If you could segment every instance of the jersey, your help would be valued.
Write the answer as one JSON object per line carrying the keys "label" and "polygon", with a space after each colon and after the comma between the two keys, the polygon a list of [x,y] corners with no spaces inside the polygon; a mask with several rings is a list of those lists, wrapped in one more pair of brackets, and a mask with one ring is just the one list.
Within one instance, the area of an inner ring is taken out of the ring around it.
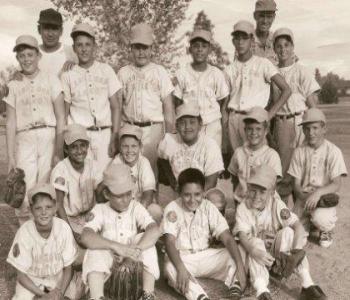
{"label": "jersey", "polygon": [[236,149],[231,159],[230,163],[228,167],[228,171],[234,176],[238,177],[239,182],[234,192],[234,197],[237,201],[241,202],[244,198],[247,190],[247,180],[250,178],[251,170],[263,164],[269,166],[274,169],[277,176],[282,177],[282,169],[280,157],[276,151],[267,145],[263,145],[263,146],[256,150],[252,150],[246,145],[245,145]]}
{"label": "jersey", "polygon": [[219,101],[223,99],[229,95],[229,89],[223,72],[216,67],[208,64],[206,70],[202,72],[195,71],[190,64],[186,64],[185,66],[176,72],[176,83],[173,95],[185,102],[183,103],[195,102],[199,105],[200,113],[204,125],[208,124],[221,118],[221,114]]}
{"label": "jersey", "polygon": [[122,117],[124,121],[135,122],[164,122],[163,105],[164,99],[172,93],[174,89],[169,75],[164,67],[151,62],[145,66],[139,68],[133,65],[128,65],[120,69],[118,73],[118,77],[123,86],[123,102]]}
{"label": "jersey", "polygon": [[56,77],[44,72],[39,71],[35,77],[31,79],[25,76],[24,76],[22,81],[13,80],[8,84],[9,90],[9,95],[3,100],[9,105],[15,109],[16,113],[16,132],[43,125],[55,127],[56,125],[56,120],[53,103],[62,92],[62,87],[60,81]]}
{"label": "jersey", "polygon": [[86,127],[95,126],[99,127],[112,125],[111,110],[109,98],[114,95],[117,91],[121,89],[121,85],[113,69],[108,64],[95,61],[88,69],[83,68],[76,64],[71,70],[62,74],[61,78],[66,102],[70,104],[70,109],[68,117],[68,124],[76,123]]}
{"label": "jersey", "polygon": [[52,171],[50,181],[54,188],[65,193],[64,202],[63,203],[67,216],[77,216],[90,210],[95,204],[95,190],[97,186],[102,180],[102,175],[99,171],[95,160],[85,159],[83,172],[81,173],[74,169],[68,157],[67,157],[56,165]]}
{"label": "jersey", "polygon": [[71,230],[68,224],[64,221],[58,218],[54,217],[50,236],[46,239],[41,236],[36,229],[34,221],[30,220],[26,222],[20,227],[15,236],[12,246],[8,255],[7,262],[21,272],[30,276],[42,278],[53,276],[62,271],[62,269],[72,264],[77,256],[77,247]]}
{"label": "jersey", "polygon": [[158,148],[158,156],[162,159],[168,160],[171,166],[174,175],[176,179],[182,171],[188,168],[196,168],[203,172],[204,176],[209,176],[224,170],[223,160],[220,149],[216,142],[212,139],[204,135],[200,134],[196,143],[190,146],[184,143],[180,135],[178,134],[174,134],[166,133]]}
{"label": "jersey", "polygon": [[176,246],[179,251],[186,251],[197,252],[209,248],[209,242],[211,237],[215,237],[218,241],[220,236],[224,231],[229,229],[227,222],[220,212],[218,210],[215,205],[206,199],[203,199],[201,203],[194,213],[186,210],[182,203],[182,199],[180,198],[171,202],[165,207],[163,223],[164,229],[164,233],[173,235],[176,239]]}
{"label": "jersey", "polygon": [[229,80],[231,93],[230,94],[230,99],[228,104],[228,108],[236,110],[246,111],[255,106],[266,107],[268,103],[270,95],[270,88],[271,78],[279,73],[277,69],[267,58],[260,57],[253,55],[247,62],[241,62],[237,59],[234,60],[232,64],[226,67],[225,71]]}
{"label": "jersey", "polygon": [[[134,166],[130,167],[132,177],[134,181],[134,188],[132,192],[133,197],[136,201],[140,201],[143,192],[152,190],[156,192],[156,183],[154,174],[152,168],[148,159],[140,154],[138,159]],[[119,152],[112,162],[114,164],[126,164]]]}
{"label": "jersey", "polygon": [[288,173],[295,178],[301,180],[301,187],[306,192],[311,192],[317,188],[325,186],[331,183],[332,180],[339,176],[347,176],[347,170],[341,150],[336,145],[325,139],[319,148],[314,149],[305,144],[295,149],[291,161],[288,171]]}
{"label": "jersey", "polygon": [[154,222],[153,218],[152,218],[145,207],[139,202],[132,200],[129,205],[126,211],[119,213],[113,209],[111,207],[109,203],[97,204],[92,210],[90,214],[90,220],[85,224],[84,228],[89,228],[96,232],[101,234],[105,238],[123,244],[130,244],[139,231],[137,230],[146,230],[147,226]]}

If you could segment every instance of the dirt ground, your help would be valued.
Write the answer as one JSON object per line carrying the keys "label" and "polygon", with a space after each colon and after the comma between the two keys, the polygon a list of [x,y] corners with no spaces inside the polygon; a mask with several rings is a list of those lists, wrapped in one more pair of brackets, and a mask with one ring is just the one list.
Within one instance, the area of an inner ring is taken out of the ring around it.
{"label": "dirt ground", "polygon": [[[343,182],[341,193],[341,201],[338,208],[338,222],[335,229],[334,240],[334,244],[328,249],[322,249],[317,245],[309,242],[306,248],[311,267],[311,273],[315,282],[320,285],[327,295],[329,300],[350,300],[350,224],[348,217],[350,214],[350,204],[348,201],[348,196],[350,192],[350,181],[347,177]],[[9,299],[13,292],[15,280],[15,271],[5,262],[9,248],[18,225],[12,209],[0,202],[0,300],[5,300]],[[322,107],[326,113],[328,120],[328,131],[327,138],[338,145],[342,149],[347,165],[349,171],[350,169],[350,103]],[[274,300],[283,300],[298,299],[298,295],[300,291],[300,280],[293,274],[287,282],[271,282],[270,285]],[[226,290],[223,284],[219,282],[211,280],[200,280],[212,299],[221,299],[226,296]],[[157,299],[169,300],[184,299],[167,286],[162,277],[157,283],[156,292]],[[3,184],[3,182],[6,171],[5,142],[4,129],[0,127],[0,191]],[[230,196],[230,183],[226,181],[219,183],[227,192]],[[161,188],[161,196],[164,202],[167,202],[166,195],[168,190]],[[251,289],[249,289],[245,298],[247,300],[255,298]],[[162,266],[162,257],[160,257],[160,262]],[[0,193],[1,198],[3,193]]]}

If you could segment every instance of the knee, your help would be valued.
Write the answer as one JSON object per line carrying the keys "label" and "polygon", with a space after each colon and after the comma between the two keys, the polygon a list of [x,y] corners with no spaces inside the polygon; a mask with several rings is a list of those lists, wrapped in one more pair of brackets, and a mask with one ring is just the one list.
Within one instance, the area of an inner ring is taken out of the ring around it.
{"label": "knee", "polygon": [[322,231],[331,231],[335,226],[337,219],[336,213],[336,209],[337,208],[334,207],[330,208],[317,208],[311,215],[311,221],[316,227]]}

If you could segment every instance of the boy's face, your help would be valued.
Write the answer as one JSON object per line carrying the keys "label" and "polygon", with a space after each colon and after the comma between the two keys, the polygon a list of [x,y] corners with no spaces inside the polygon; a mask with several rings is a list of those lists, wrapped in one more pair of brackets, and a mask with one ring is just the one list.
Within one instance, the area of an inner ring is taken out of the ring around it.
{"label": "boy's face", "polygon": [[40,58],[40,54],[36,49],[32,48],[25,48],[24,50],[18,51],[16,56],[22,70],[25,75],[30,75],[35,73],[38,68],[38,63]]}
{"label": "boy's face", "polygon": [[279,61],[285,62],[286,61],[292,57],[294,52],[294,47],[292,43],[286,39],[281,37],[277,39],[274,45],[274,50],[277,56]]}
{"label": "boy's face", "polygon": [[255,209],[260,211],[264,209],[269,198],[272,194],[271,191],[265,188],[258,185],[248,184],[248,189],[246,201],[247,207],[250,209]]}
{"label": "boy's face", "polygon": [[206,62],[211,49],[210,45],[211,44],[206,41],[200,38],[191,41],[189,51],[195,63],[201,63]]}
{"label": "boy's face", "polygon": [[186,144],[190,144],[195,141],[197,140],[201,127],[201,122],[199,118],[198,117],[190,116],[184,116],[182,117],[176,121],[176,128],[182,139]]}
{"label": "boy's face", "polygon": [[55,216],[56,212],[56,203],[47,195],[42,195],[41,194],[34,196],[37,198],[36,199],[33,205],[31,205],[31,211],[34,218],[35,223],[41,227],[51,227],[53,218]]}
{"label": "boy's face", "polygon": [[322,143],[324,139],[326,132],[326,125],[322,122],[314,122],[312,123],[307,123],[303,125],[303,130],[307,144],[311,147],[314,148],[318,148]]}
{"label": "boy's face", "polygon": [[78,140],[67,146],[67,153],[70,160],[75,163],[80,164],[84,163],[84,161],[87,155],[89,144],[89,142],[84,140]]}
{"label": "boy's face", "polygon": [[238,54],[239,55],[243,55],[249,52],[251,48],[252,40],[253,37],[250,35],[244,32],[243,32],[238,31],[234,33],[232,37],[232,42]]}
{"label": "boy's face", "polygon": [[226,203],[225,199],[223,199],[222,195],[221,195],[218,193],[211,192],[207,197],[207,199],[215,205],[220,212],[224,213],[226,207]]}
{"label": "boy's face", "polygon": [[194,183],[188,183],[183,186],[181,191],[180,194],[182,201],[183,204],[186,209],[192,212],[195,212],[203,200],[203,189],[201,185]]}
{"label": "boy's face", "polygon": [[93,38],[85,35],[79,35],[75,38],[74,42],[73,47],[75,53],[77,54],[79,61],[80,64],[88,64],[93,62],[94,61],[95,49],[95,43]]}
{"label": "boy's face", "polygon": [[39,25],[39,32],[42,38],[43,43],[45,47],[50,48],[52,48],[57,47],[60,38],[62,34],[62,26],[60,26],[49,24],[43,24]]}
{"label": "boy's face", "polygon": [[120,147],[120,151],[121,155],[126,163],[132,165],[136,162],[139,157],[140,149],[140,142],[135,138],[131,136],[123,136],[121,139]]}
{"label": "boy's face", "polygon": [[132,199],[132,191],[129,191],[125,193],[121,194],[118,195],[114,194],[107,189],[104,190],[104,195],[110,202],[111,207],[119,213],[127,210]]}
{"label": "boy's face", "polygon": [[254,14],[254,18],[256,21],[256,26],[258,31],[263,32],[269,32],[270,29],[274,21],[275,17],[275,12],[269,11],[262,11],[258,12],[255,12]]}
{"label": "boy's face", "polygon": [[265,139],[267,132],[267,128],[266,130],[264,123],[252,122],[250,123],[246,123],[245,126],[245,130],[247,141],[249,146],[257,147],[265,143]]}
{"label": "boy's face", "polygon": [[132,44],[131,47],[131,53],[134,60],[135,65],[138,67],[142,67],[150,63],[151,55],[151,47],[147,45],[139,44]]}

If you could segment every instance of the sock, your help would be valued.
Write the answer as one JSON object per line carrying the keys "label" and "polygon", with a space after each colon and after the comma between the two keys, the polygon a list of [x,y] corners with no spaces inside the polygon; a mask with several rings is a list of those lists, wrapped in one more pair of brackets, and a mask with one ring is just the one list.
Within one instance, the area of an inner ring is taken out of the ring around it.
{"label": "sock", "polygon": [[257,297],[261,295],[262,293],[267,292],[269,293],[270,292],[268,288],[267,287],[265,280],[261,278],[259,278],[254,281],[253,285],[256,291],[257,295]]}
{"label": "sock", "polygon": [[314,283],[311,277],[310,273],[308,269],[302,268],[304,269],[300,269],[298,273],[302,281],[302,286],[303,288],[307,288],[313,285],[314,285]]}

